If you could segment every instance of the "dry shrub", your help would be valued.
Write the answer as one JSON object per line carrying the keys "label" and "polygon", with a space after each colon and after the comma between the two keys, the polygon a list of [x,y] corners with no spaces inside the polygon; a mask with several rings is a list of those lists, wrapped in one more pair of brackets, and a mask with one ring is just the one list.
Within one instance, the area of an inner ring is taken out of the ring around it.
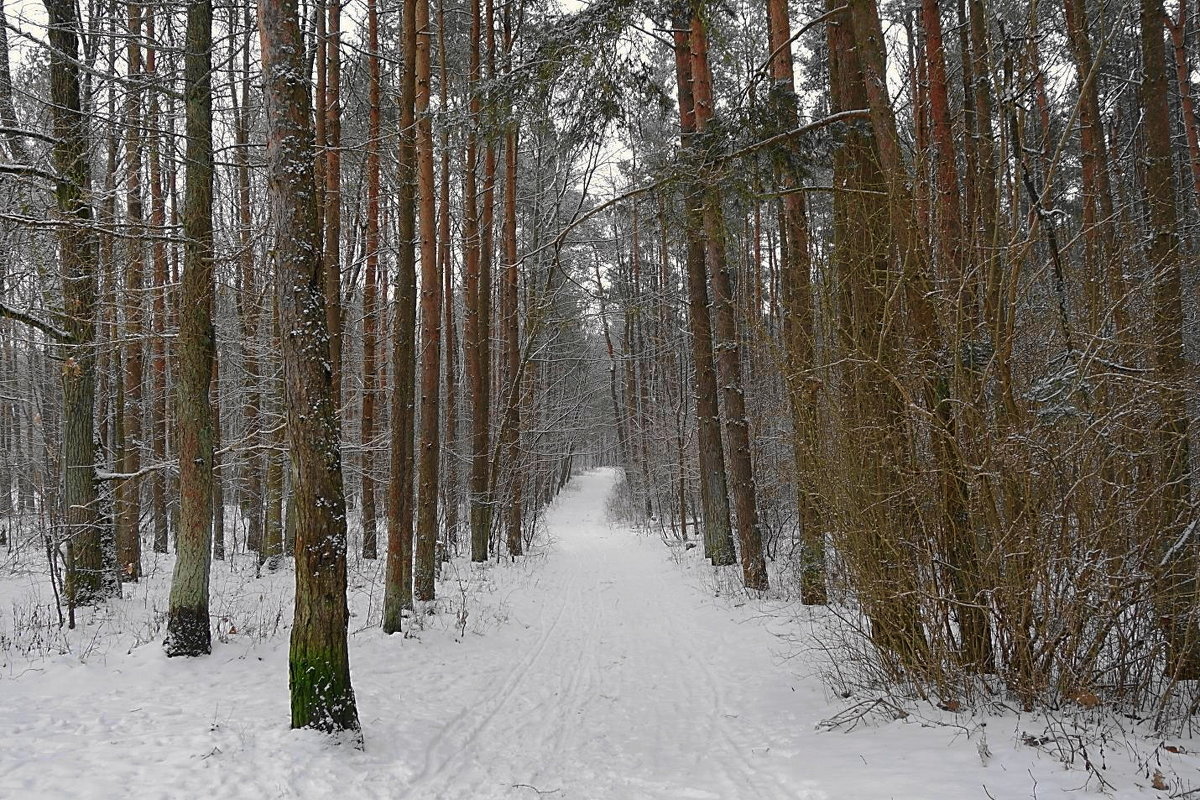
{"label": "dry shrub", "polygon": [[838,633],[828,645],[839,652],[841,683],[979,704],[1011,696],[1022,708],[1101,707],[1149,717],[1164,725],[1195,710],[1197,669],[1196,537],[1187,517],[1191,503],[1170,485],[1186,481],[1172,463],[1172,402],[1190,387],[1164,382],[1150,367],[1146,348],[1097,338],[1089,350],[1067,352],[1031,301],[1007,346],[993,349],[961,336],[944,353],[922,358],[919,346],[904,337],[888,348],[856,348],[833,330],[822,373],[827,398],[805,422],[819,432],[805,454],[827,544],[827,576]]}

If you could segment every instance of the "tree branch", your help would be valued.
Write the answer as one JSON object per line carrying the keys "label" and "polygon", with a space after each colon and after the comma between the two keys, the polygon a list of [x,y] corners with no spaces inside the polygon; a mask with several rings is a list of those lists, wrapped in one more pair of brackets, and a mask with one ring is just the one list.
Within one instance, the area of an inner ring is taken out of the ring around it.
{"label": "tree branch", "polygon": [[8,137],[14,136],[24,138],[33,138],[53,145],[58,143],[57,139],[51,136],[35,131],[21,128],[13,127],[0,126],[0,135]]}
{"label": "tree branch", "polygon": [[71,343],[73,338],[69,333],[44,320],[37,318],[4,304],[0,302],[0,317],[14,320],[41,331],[49,337],[61,343]]}
{"label": "tree branch", "polygon": [[718,164],[748,155],[831,125],[848,120],[866,118],[869,114],[869,109],[852,109],[833,114],[818,120],[778,134],[747,146],[716,159]]}
{"label": "tree branch", "polygon": [[0,174],[11,174],[29,176],[42,178],[52,183],[57,184],[60,180],[58,176],[50,172],[29,165],[16,163],[0,163]]}

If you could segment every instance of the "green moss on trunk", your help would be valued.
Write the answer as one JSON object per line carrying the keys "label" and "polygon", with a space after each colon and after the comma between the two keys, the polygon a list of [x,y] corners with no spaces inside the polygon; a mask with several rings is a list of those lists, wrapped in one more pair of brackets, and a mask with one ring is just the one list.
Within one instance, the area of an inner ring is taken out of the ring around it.
{"label": "green moss on trunk", "polygon": [[312,728],[328,733],[360,730],[353,690],[350,683],[347,652],[324,652],[314,647],[302,647],[293,642],[289,663],[292,728]]}

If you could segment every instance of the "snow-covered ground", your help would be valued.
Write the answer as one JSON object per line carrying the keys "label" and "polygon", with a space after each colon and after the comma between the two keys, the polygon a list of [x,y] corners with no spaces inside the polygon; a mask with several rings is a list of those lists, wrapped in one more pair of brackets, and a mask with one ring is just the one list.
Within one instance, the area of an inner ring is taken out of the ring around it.
{"label": "snow-covered ground", "polygon": [[[1200,785],[1193,741],[1149,741],[1135,734],[1078,738],[1094,768],[1063,766],[1046,732],[1053,720],[940,712],[883,720],[868,715],[856,725],[821,726],[859,699],[831,697],[820,679],[820,649],[803,647],[805,631],[821,625],[820,612],[711,590],[718,582],[695,550],[683,551],[609,521],[605,506],[617,473],[602,469],[575,478],[546,517],[547,541],[522,563],[476,568],[454,561],[441,584],[436,614],[418,617],[411,635],[387,637],[376,627],[382,563],[353,561],[351,664],[367,749],[333,746],[317,733],[289,730],[286,656],[291,574],[255,576],[245,560],[215,565],[213,610],[220,635],[211,658],[167,660],[159,647],[170,559],[149,565],[152,575],[107,610],[82,616],[80,628],[66,636],[31,614],[51,601],[45,576],[29,571],[0,579],[0,798],[340,798],[631,800],[658,798],[1012,800],[1016,798],[1179,797]],[[1152,789],[1155,769],[1168,789]]]}

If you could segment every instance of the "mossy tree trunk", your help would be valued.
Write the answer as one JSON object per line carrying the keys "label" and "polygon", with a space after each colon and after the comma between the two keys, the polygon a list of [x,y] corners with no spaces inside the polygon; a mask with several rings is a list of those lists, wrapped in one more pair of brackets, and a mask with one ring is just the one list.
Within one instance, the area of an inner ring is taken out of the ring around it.
{"label": "mossy tree trunk", "polygon": [[213,522],[214,416],[210,398],[214,374],[215,334],[212,317],[214,288],[212,191],[213,179],[211,63],[212,0],[198,0],[188,6],[185,49],[186,181],[183,215],[185,241],[182,294],[179,310],[177,437],[180,466],[180,506],[177,557],[173,575],[165,649],[170,656],[194,656],[210,653],[209,584]]}
{"label": "mossy tree trunk", "polygon": [[330,360],[330,335],[326,311],[317,198],[314,190],[313,129],[296,0],[264,0],[257,9],[263,59],[268,195],[276,230],[274,254],[289,439],[294,485],[296,596],[289,659],[292,727],[311,727],[329,733],[360,730],[350,677],[347,638],[346,512],[341,462],[339,421]]}

